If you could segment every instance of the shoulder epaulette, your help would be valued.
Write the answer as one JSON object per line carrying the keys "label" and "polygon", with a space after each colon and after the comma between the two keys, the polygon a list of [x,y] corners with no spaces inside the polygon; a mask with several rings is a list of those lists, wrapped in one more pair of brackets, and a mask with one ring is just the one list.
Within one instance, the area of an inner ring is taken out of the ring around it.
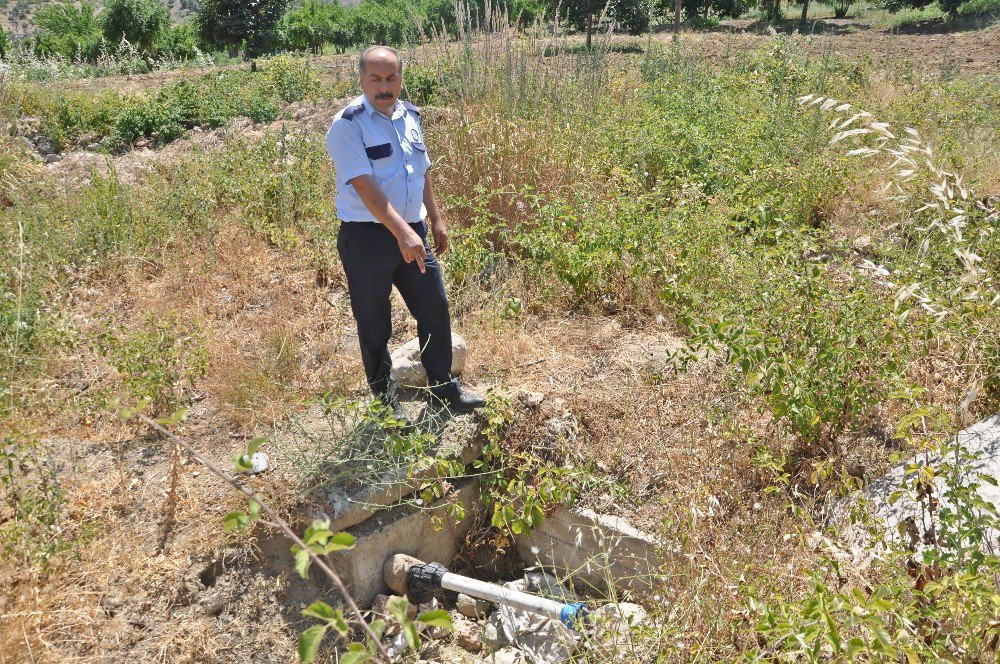
{"label": "shoulder epaulette", "polygon": [[402,101],[402,104],[405,109],[414,113],[419,116],[420,114],[418,107],[407,101]]}
{"label": "shoulder epaulette", "polygon": [[363,103],[349,106],[345,108],[341,116],[343,118],[347,120],[353,120],[354,115],[362,111],[364,107]]}

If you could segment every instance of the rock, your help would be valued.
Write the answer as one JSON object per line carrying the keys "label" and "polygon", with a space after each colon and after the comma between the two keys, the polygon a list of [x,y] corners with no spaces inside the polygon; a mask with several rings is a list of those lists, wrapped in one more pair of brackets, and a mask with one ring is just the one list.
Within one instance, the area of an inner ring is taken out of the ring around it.
{"label": "rock", "polygon": [[495,652],[507,647],[510,643],[509,639],[503,629],[500,619],[499,612],[495,612],[491,616],[487,624],[484,629],[482,637],[482,644],[491,652]]}
{"label": "rock", "polygon": [[221,612],[224,607],[224,599],[222,591],[217,590],[207,594],[201,601],[200,604],[202,609],[206,615],[215,615]]}
{"label": "rock", "polygon": [[100,143],[98,143],[94,142],[87,145],[86,149],[89,151],[94,152],[99,151],[102,147]]}
{"label": "rock", "polygon": [[492,609],[492,604],[488,601],[472,597],[463,593],[459,593],[457,598],[456,607],[461,614],[467,617],[475,619],[486,617]]}
{"label": "rock", "polygon": [[482,639],[483,637],[483,630],[477,623],[461,618],[455,618],[453,621],[453,636],[455,644],[464,649],[470,652],[479,652],[483,647]]}
{"label": "rock", "polygon": [[[422,386],[427,384],[426,372],[420,361],[420,340],[416,338],[409,341],[392,353],[392,376],[400,386]],[[456,376],[460,376],[464,370],[467,353],[467,345],[464,339],[457,333],[453,331],[452,336],[453,357],[452,366],[452,373]]]}
{"label": "rock", "polygon": [[43,157],[56,153],[57,151],[55,144],[48,138],[44,136],[42,136],[35,139],[35,149]]}
{"label": "rock", "polygon": [[134,148],[139,149],[148,148],[151,144],[150,140],[144,138],[137,140],[134,144]]}
{"label": "rock", "polygon": [[529,569],[525,571],[526,592],[537,594],[567,603],[575,602],[580,599],[571,591],[562,584],[559,579],[552,575],[538,569]]}
{"label": "rock", "polygon": [[860,253],[866,253],[873,247],[873,241],[871,237],[872,236],[865,235],[854,238],[853,244],[853,248]]}
{"label": "rock", "polygon": [[607,592],[609,583],[619,590],[630,590],[645,594],[653,592],[653,582],[658,572],[657,553],[658,542],[653,536],[635,529],[623,519],[600,514],[585,508],[559,508],[528,534],[514,536],[518,552],[527,564],[540,566],[549,571],[556,571],[560,578],[576,584],[581,583],[591,586],[602,592]]}
{"label": "rock", "polygon": [[269,467],[269,458],[266,453],[258,451],[253,454],[251,458],[251,474],[257,474],[265,472]]}
{"label": "rock", "polygon": [[598,608],[589,614],[588,621],[593,626],[595,639],[607,645],[627,643],[631,641],[631,629],[645,622],[647,615],[645,610],[637,604],[623,602],[616,604],[607,604]]}
{"label": "rock", "polygon": [[565,411],[561,417],[552,417],[547,423],[546,427],[549,435],[555,438],[573,441],[577,438],[578,425],[574,417],[569,411]]}
{"label": "rock", "polygon": [[522,652],[517,649],[512,647],[508,647],[493,653],[492,657],[486,660],[490,664],[521,664],[526,661]]}
{"label": "rock", "polygon": [[34,144],[29,138],[24,136],[20,136],[19,141],[25,149],[30,150],[34,150]]}
{"label": "rock", "polygon": [[[838,519],[844,522],[860,500],[867,503],[864,514],[873,514],[884,524],[888,541],[919,550],[924,546],[925,529],[930,523],[926,510],[912,498],[912,492],[904,485],[913,483],[908,472],[909,467],[935,467],[934,496],[939,502],[935,518],[947,508],[954,513],[954,502],[947,494],[955,488],[960,489],[976,483],[975,495],[962,501],[979,500],[1000,506],[1000,488],[980,479],[984,476],[996,478],[1000,476],[1000,413],[960,432],[949,444],[946,455],[922,454],[895,467],[882,476],[870,482],[860,495],[845,499],[835,510]],[[985,530],[986,540],[995,545],[1000,539],[1000,532],[988,526]],[[869,524],[861,523],[856,534],[858,540],[866,540]],[[972,457],[956,461],[954,448],[956,444]],[[866,548],[854,542],[848,555],[859,556],[856,550]],[[941,469],[942,463],[956,468],[955,472],[945,472]],[[972,512],[982,515],[982,509],[971,507]],[[941,531],[939,523],[933,523],[937,532]],[[957,486],[950,488],[949,481]],[[898,500],[892,499],[899,492]]]}
{"label": "rock", "polygon": [[57,154],[49,154],[44,159],[45,163],[50,164],[60,162],[63,158]]}
{"label": "rock", "polygon": [[538,408],[544,400],[544,393],[527,391],[523,393],[521,396],[522,401],[526,407],[531,409]]}

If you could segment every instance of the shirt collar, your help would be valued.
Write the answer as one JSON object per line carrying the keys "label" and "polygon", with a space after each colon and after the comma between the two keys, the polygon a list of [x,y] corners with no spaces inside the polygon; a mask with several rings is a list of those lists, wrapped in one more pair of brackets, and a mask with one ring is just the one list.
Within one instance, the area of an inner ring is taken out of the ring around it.
{"label": "shirt collar", "polygon": [[[362,101],[365,111],[370,117],[377,113],[377,114],[382,115],[369,101],[366,95],[362,94]],[[397,119],[402,116],[405,110],[401,102],[397,99],[392,115],[390,119],[393,120]]]}

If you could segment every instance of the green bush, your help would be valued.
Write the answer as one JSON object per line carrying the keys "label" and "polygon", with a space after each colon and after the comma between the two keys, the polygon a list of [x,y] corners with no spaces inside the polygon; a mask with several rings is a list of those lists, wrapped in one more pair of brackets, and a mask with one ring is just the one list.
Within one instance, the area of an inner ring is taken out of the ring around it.
{"label": "green bush", "polygon": [[123,397],[130,403],[148,401],[155,414],[168,414],[190,403],[190,391],[195,380],[205,375],[208,359],[201,330],[195,325],[181,321],[178,317],[172,315],[162,319],[150,317],[142,328],[131,332],[119,327],[112,327],[98,336],[97,347],[100,352],[118,372],[124,389]]}
{"label": "green bush", "polygon": [[97,56],[101,41],[100,20],[96,17],[93,5],[85,0],[79,6],[71,2],[61,2],[44,6],[34,14],[34,20],[37,30],[34,40],[34,50],[41,55],[57,55],[72,59],[94,60]]}

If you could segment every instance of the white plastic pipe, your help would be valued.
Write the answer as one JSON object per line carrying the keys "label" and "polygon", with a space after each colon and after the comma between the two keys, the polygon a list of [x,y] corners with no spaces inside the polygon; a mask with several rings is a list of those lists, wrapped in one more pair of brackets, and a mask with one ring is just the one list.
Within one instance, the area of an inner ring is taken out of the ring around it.
{"label": "white plastic pipe", "polygon": [[570,613],[575,617],[578,607],[573,604],[568,604],[474,579],[448,572],[443,575],[441,582],[441,586],[446,589],[466,594],[470,596],[521,609],[533,613],[543,615],[559,621],[566,621],[567,606],[572,609]]}

